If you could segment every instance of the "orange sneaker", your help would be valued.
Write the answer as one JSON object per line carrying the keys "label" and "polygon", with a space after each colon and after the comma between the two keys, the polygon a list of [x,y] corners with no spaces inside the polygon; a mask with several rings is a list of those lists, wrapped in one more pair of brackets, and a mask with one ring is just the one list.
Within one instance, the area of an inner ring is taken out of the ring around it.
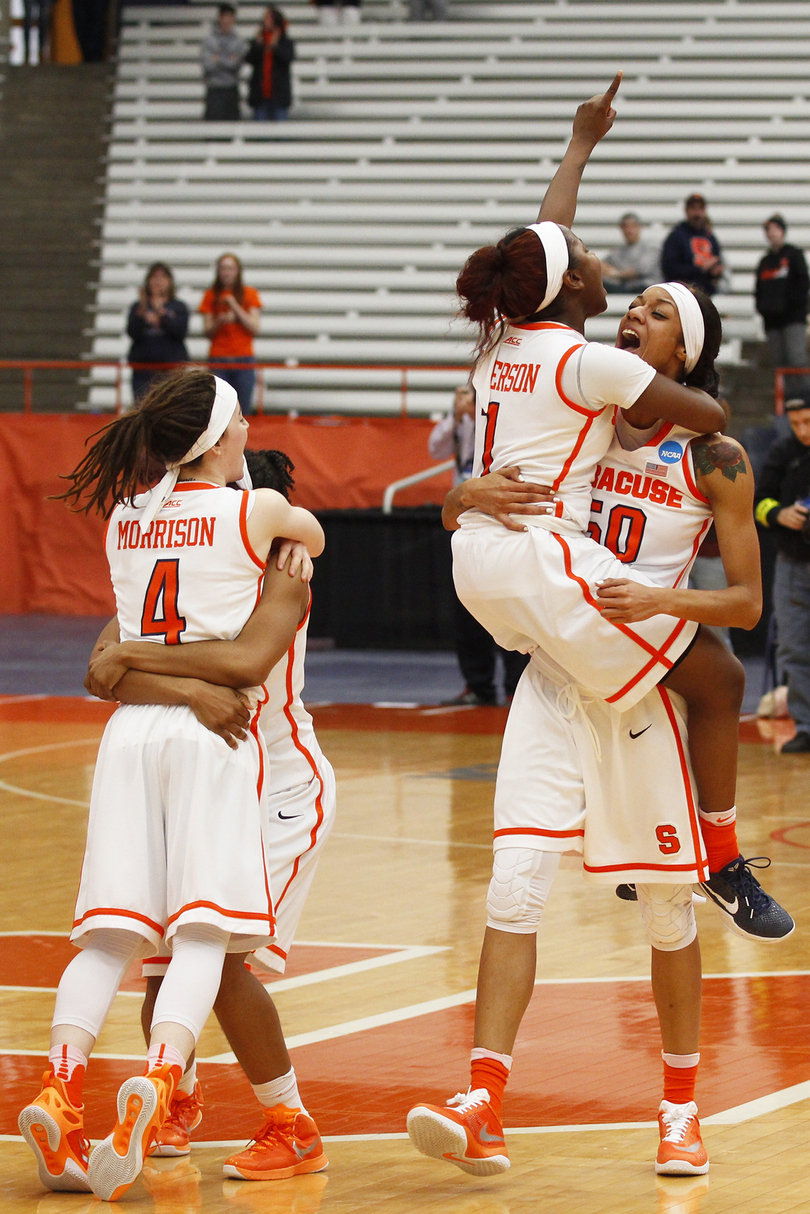
{"label": "orange sneaker", "polygon": [[223,1166],[224,1175],[235,1179],[258,1180],[279,1180],[298,1175],[322,1171],[328,1164],[315,1122],[306,1114],[283,1105],[263,1109],[264,1123],[253,1141],[241,1152],[228,1158]]}
{"label": "orange sneaker", "polygon": [[87,1176],[89,1144],[83,1133],[83,1106],[77,1107],[72,1104],[64,1082],[50,1069],[43,1074],[43,1087],[38,1097],[23,1109],[18,1119],[20,1131],[37,1158],[39,1177],[45,1188],[55,1191],[91,1192]]}
{"label": "orange sneaker", "polygon": [[489,1092],[483,1088],[463,1094],[459,1093],[443,1109],[430,1105],[418,1105],[408,1113],[407,1128],[410,1138],[420,1152],[430,1157],[447,1160],[471,1175],[484,1176],[505,1172],[510,1166],[501,1123],[489,1104]]}
{"label": "orange sneaker", "polygon": [[170,1104],[167,1118],[158,1132],[149,1152],[150,1156],[169,1157],[184,1156],[190,1154],[190,1133],[200,1124],[202,1117],[203,1101],[200,1082],[196,1081],[192,1095],[179,1090],[175,1091]]}
{"label": "orange sneaker", "polygon": [[655,1173],[666,1175],[703,1175],[709,1171],[708,1156],[701,1137],[696,1105],[694,1101],[679,1105],[663,1099],[658,1116],[661,1139],[655,1163]]}
{"label": "orange sneaker", "polygon": [[180,1068],[165,1064],[143,1076],[127,1079],[119,1090],[117,1098],[117,1122],[111,1134],[95,1148],[90,1158],[88,1177],[93,1192],[104,1201],[117,1201],[137,1179],[154,1138],[166,1119],[174,1090],[180,1076]]}

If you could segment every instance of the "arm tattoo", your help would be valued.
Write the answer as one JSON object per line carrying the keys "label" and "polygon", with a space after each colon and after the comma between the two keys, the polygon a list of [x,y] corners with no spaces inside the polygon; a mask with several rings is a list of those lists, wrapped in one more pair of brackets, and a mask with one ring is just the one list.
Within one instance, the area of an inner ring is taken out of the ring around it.
{"label": "arm tattoo", "polygon": [[695,466],[698,472],[703,475],[709,475],[716,469],[720,470],[722,475],[733,482],[739,474],[745,474],[747,469],[742,450],[736,445],[721,439],[717,442],[701,442],[694,445],[693,450]]}

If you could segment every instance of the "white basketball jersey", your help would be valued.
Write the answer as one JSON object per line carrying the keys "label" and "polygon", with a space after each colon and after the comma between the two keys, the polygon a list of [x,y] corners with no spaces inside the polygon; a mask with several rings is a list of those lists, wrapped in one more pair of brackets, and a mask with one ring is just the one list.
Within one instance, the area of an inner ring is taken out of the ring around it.
{"label": "white basketball jersey", "polygon": [[252,549],[247,535],[247,520],[255,499],[254,494],[194,481],[180,481],[144,535],[139,522],[146,497],[137,498],[135,506],[124,502],[115,507],[107,528],[105,543],[115,595],[121,639],[173,644],[212,639],[232,640],[240,633],[258,601],[265,565]]}
{"label": "white basketball jersey", "polygon": [[305,618],[299,626],[292,644],[287,654],[271,671],[264,685],[268,697],[263,709],[260,723],[267,747],[271,786],[274,794],[310,781],[315,775],[322,756],[315,733],[312,719],[301,701],[305,678],[304,666],[310,607]]}
{"label": "white basketball jersey", "polygon": [[712,521],[711,505],[697,487],[690,443],[695,436],[692,432],[665,422],[644,444],[631,450],[622,445],[632,441],[632,432],[619,421],[613,443],[597,468],[593,483],[589,534],[613,552],[622,563],[631,564],[657,585],[668,588],[685,587],[692,564]]}
{"label": "white basketball jersey", "polygon": [[[508,325],[498,346],[479,365],[472,380],[476,391],[476,444],[473,476],[479,476],[514,465],[520,467],[524,480],[551,485],[560,500],[554,516],[523,517],[525,523],[557,529],[562,519],[580,531],[588,524],[593,469],[611,444],[616,407],[630,407],[655,375],[654,369],[629,352],[585,341],[579,333],[565,325],[552,322],[537,322],[525,325]],[[462,516],[462,524],[481,521],[467,516],[479,514],[473,510]]]}

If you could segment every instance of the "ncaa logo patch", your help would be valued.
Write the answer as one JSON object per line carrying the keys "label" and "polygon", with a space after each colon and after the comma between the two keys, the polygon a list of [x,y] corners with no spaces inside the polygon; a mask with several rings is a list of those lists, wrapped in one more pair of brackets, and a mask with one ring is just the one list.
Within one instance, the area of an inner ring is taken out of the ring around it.
{"label": "ncaa logo patch", "polygon": [[659,458],[666,464],[674,464],[680,461],[683,456],[683,448],[681,444],[675,441],[669,441],[660,445],[658,449]]}

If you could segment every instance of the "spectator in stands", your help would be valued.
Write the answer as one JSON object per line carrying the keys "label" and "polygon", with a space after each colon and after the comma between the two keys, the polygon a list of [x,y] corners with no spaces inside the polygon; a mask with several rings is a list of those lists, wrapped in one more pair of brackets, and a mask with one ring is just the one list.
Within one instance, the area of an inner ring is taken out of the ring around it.
{"label": "spectator in stands", "polygon": [[[787,226],[781,214],[773,214],[763,225],[769,249],[759,262],[756,273],[755,302],[763,321],[773,367],[806,367],[808,362],[807,332],[808,294],[810,290],[810,282],[804,252],[785,241]],[[801,391],[805,385],[796,383],[792,376],[794,390]]]}
{"label": "spectator in stands", "polygon": [[443,21],[448,19],[448,0],[409,0],[409,21],[424,21],[430,19]]}
{"label": "spectator in stands", "polygon": [[218,8],[218,17],[201,46],[201,58],[206,89],[204,119],[212,121],[240,120],[239,73],[247,51],[247,44],[235,30],[236,10],[230,3],[221,3]]}
{"label": "spectator in stands", "polygon": [[610,250],[602,262],[603,285],[609,293],[621,292],[635,294],[642,292],[649,286],[660,281],[660,251],[658,247],[641,240],[642,222],[635,213],[629,212],[620,217],[619,224],[625,243]]}
{"label": "spectator in stands", "polygon": [[259,332],[261,301],[256,290],[242,283],[243,270],[240,258],[227,252],[218,259],[214,283],[204,294],[199,310],[203,316],[205,334],[210,340],[209,363],[213,371],[236,390],[243,413],[250,413],[255,380],[253,337]]}
{"label": "spectator in stands", "polygon": [[[456,651],[462,676],[465,681],[464,691],[446,704],[461,706],[490,706],[498,703],[495,682],[496,655],[500,653],[504,669],[503,680],[505,698],[510,701],[520,676],[528,661],[527,655],[500,649],[491,636],[466,609],[454,594],[454,620]],[[435,425],[429,438],[429,451],[432,458],[438,460],[455,459],[454,485],[472,476],[475,435],[475,394],[469,383],[456,388],[452,411]]]}
{"label": "spectator in stands", "polygon": [[256,37],[249,44],[246,60],[253,68],[249,89],[249,102],[255,120],[281,121],[287,119],[292,100],[290,67],[295,54],[295,45],[287,34],[287,22],[280,10],[271,6],[266,9]]}
{"label": "spectator in stands", "polygon": [[789,399],[785,406],[792,433],[770,448],[757,488],[755,513],[758,523],[774,531],[778,549],[773,589],[774,612],[778,631],[777,666],[788,679],[788,708],[796,727],[796,735],[782,746],[781,753],[810,753],[810,395]]}
{"label": "spectator in stands", "polygon": [[720,290],[720,282],[726,269],[722,257],[720,244],[713,232],[706,211],[706,203],[702,195],[696,193],[689,196],[685,201],[685,220],[674,227],[664,242],[661,255],[662,275],[665,280],[682,282],[698,286],[711,295]]}
{"label": "spectator in stands", "polygon": [[[148,270],[137,302],[131,306],[128,317],[127,332],[132,342],[128,356],[129,364],[150,363],[165,363],[167,371],[177,364],[188,361],[188,354],[184,339],[188,330],[189,314],[187,306],[176,297],[174,278],[171,269],[163,262],[155,262]],[[141,398],[154,380],[160,377],[162,370],[136,369],[132,370],[132,389],[135,402]]]}
{"label": "spectator in stands", "polygon": [[318,13],[319,21],[326,25],[333,25],[341,21],[345,24],[357,24],[361,18],[361,0],[314,0]]}

